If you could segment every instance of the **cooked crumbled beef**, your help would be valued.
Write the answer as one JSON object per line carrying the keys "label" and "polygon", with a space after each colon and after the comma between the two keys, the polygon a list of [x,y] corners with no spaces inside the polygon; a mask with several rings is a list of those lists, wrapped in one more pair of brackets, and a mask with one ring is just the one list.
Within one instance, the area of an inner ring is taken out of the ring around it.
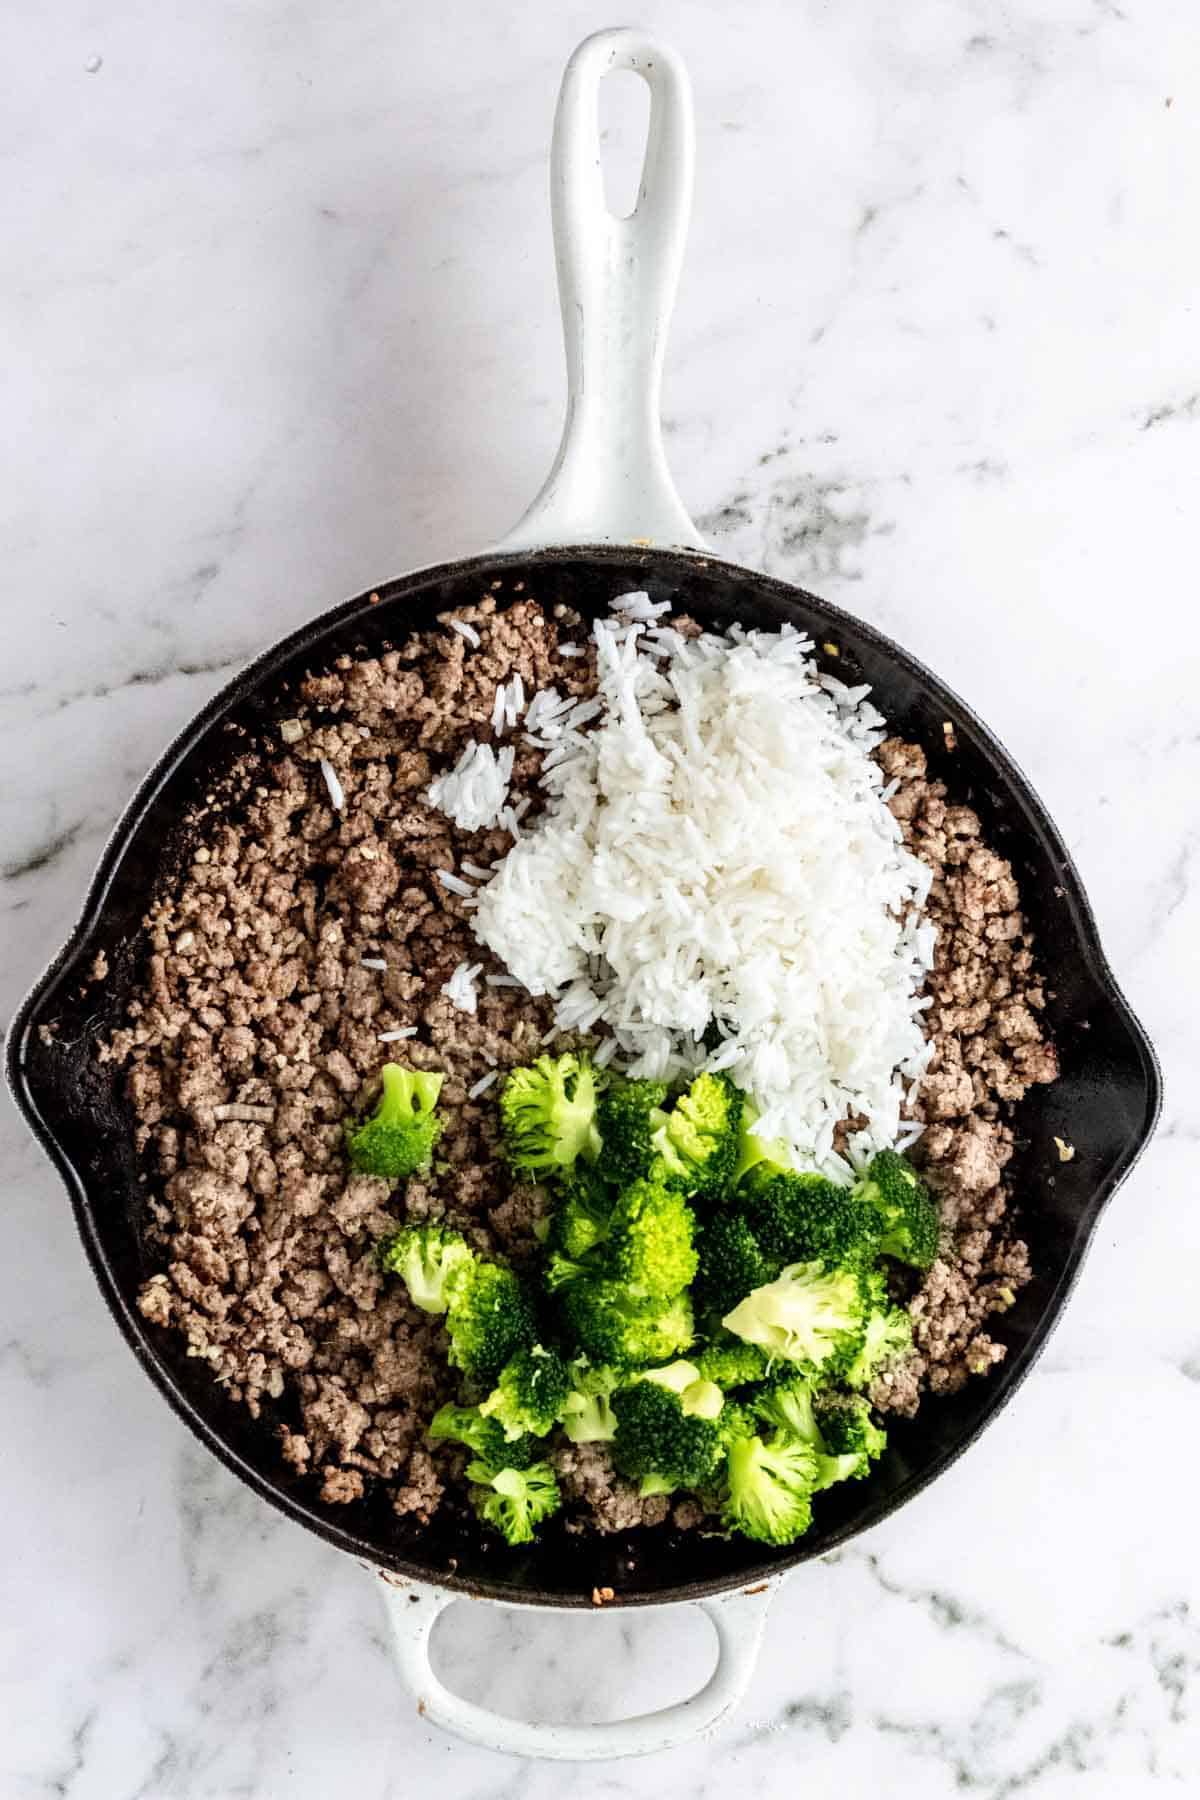
{"label": "cooked crumbled beef", "polygon": [[543,1187],[525,1183],[515,1183],[506,1197],[489,1212],[489,1224],[498,1248],[518,1265],[531,1259],[539,1248],[538,1228],[548,1221],[551,1202],[549,1190]]}
{"label": "cooked crumbled beef", "polygon": [[[245,753],[232,778],[228,810],[201,810],[190,867],[156,896],[145,923],[145,977],[126,1024],[101,1054],[120,1066],[149,1172],[159,1265],[140,1295],[145,1318],[179,1333],[234,1398],[273,1417],[282,1459],[333,1505],[357,1502],[369,1479],[385,1484],[395,1511],[427,1521],[465,1462],[451,1446],[430,1447],[423,1428],[438,1403],[455,1395],[441,1321],[416,1310],[377,1267],[372,1244],[403,1219],[446,1218],[480,1248],[529,1265],[548,1203],[544,1189],[510,1180],[497,1151],[495,1091],[468,1102],[467,1090],[490,1069],[503,1071],[536,1055],[550,1016],[547,1003],[480,978],[478,1012],[461,1013],[440,990],[460,960],[499,970],[472,938],[469,906],[439,883],[437,871],[491,863],[511,842],[504,830],[461,831],[422,798],[431,777],[457,759],[469,737],[489,742],[496,687],[519,671],[529,694],[550,683],[576,696],[595,689],[595,659],[575,613],[489,597],[458,614],[481,634],[478,649],[446,629],[365,660],[343,657],[288,698],[288,729]],[[1053,1079],[1055,1058],[1040,1029],[1043,1001],[1010,867],[984,845],[975,813],[949,803],[918,748],[891,739],[879,752],[907,841],[936,873],[928,910],[940,933],[927,1022],[937,1048],[913,1111],[927,1126],[916,1153],[942,1200],[945,1251],[911,1299],[917,1349],[871,1396],[885,1411],[912,1412],[925,1389],[951,1389],[1004,1354],[982,1327],[1029,1275],[1025,1246],[1008,1234],[1003,1171],[1013,1148],[1005,1110],[1032,1082]],[[446,1074],[437,1165],[402,1191],[346,1166],[343,1122],[388,1055]],[[666,1521],[693,1528],[705,1515],[693,1499],[643,1498],[615,1473],[604,1445],[556,1442],[550,1451],[576,1524],[613,1532]],[[515,735],[514,789],[535,795],[539,758]],[[319,764],[330,762],[346,798],[335,812]],[[417,1033],[387,1049],[379,1037],[407,1026]],[[560,657],[559,634],[586,654]]]}
{"label": "cooked crumbled beef", "polygon": [[604,1445],[597,1443],[563,1443],[554,1450],[551,1457],[564,1495],[571,1500],[582,1502],[588,1510],[587,1523],[600,1532],[623,1532],[639,1526],[662,1524],[668,1517],[671,1509],[670,1497],[662,1495],[642,1497],[636,1485],[617,1475]]}
{"label": "cooked crumbled beef", "polygon": [[328,1465],[324,1468],[320,1496],[327,1503],[345,1504],[362,1498],[365,1490],[362,1474],[356,1469]]}
{"label": "cooked crumbled beef", "polygon": [[[428,1517],[441,1495],[441,1480],[424,1444],[423,1422],[451,1391],[441,1326],[380,1277],[371,1249],[375,1239],[406,1217],[445,1216],[480,1246],[527,1255],[542,1200],[537,1190],[510,1185],[495,1153],[494,1102],[467,1103],[466,1090],[492,1065],[502,1070],[534,1054],[549,1017],[545,1003],[481,982],[477,1014],[460,1013],[439,990],[457,963],[480,958],[462,902],[440,888],[435,870],[492,861],[511,841],[503,831],[460,832],[421,798],[434,766],[456,756],[468,737],[488,734],[496,686],[519,667],[529,692],[548,681],[577,694],[595,683],[591,659],[558,657],[556,627],[528,601],[500,612],[491,597],[465,614],[483,639],[477,651],[446,631],[364,662],[347,658],[303,683],[304,729],[295,742],[250,753],[235,776],[245,791],[242,804],[200,826],[194,859],[177,886],[158,895],[147,919],[144,991],[106,1053],[122,1064],[141,1142],[161,1181],[161,1269],[141,1294],[145,1317],[180,1331],[227,1389],[254,1412],[286,1394],[297,1413],[281,1440],[291,1466],[316,1471],[326,1502],[350,1502],[362,1493],[363,1469],[389,1483],[396,1510]],[[390,1054],[416,1067],[445,1070],[438,1171],[398,1195],[387,1182],[348,1170],[341,1145],[344,1116]],[[269,1107],[270,1122],[220,1121],[216,1109],[235,1103]],[[318,766],[327,757],[345,790],[345,810],[335,813]],[[390,1052],[379,1033],[413,1025],[418,1034]],[[363,956],[386,962],[385,970],[362,967]]]}
{"label": "cooked crumbled beef", "polygon": [[1034,1083],[1054,1080],[1058,1062],[1040,1023],[1044,999],[1010,864],[982,843],[980,818],[968,807],[948,804],[944,783],[930,779],[924,754],[918,747],[889,738],[876,753],[886,777],[899,783],[891,803],[909,846],[935,873],[925,915],[939,928],[925,1027],[936,1048],[909,1111],[927,1127],[911,1154],[938,1195],[944,1228],[943,1252],[910,1302],[916,1354],[876,1383],[871,1398],[883,1411],[914,1413],[925,1386],[936,1392],[953,1391],[1003,1358],[1004,1349],[981,1328],[989,1316],[1005,1311],[1030,1275],[1026,1245],[1010,1234],[1003,1172],[1012,1155],[1013,1139],[1006,1112]]}

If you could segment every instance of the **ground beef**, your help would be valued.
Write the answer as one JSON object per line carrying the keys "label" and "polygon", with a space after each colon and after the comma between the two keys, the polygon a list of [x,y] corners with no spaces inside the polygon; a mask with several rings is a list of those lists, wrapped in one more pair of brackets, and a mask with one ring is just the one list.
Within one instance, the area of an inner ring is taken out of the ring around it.
{"label": "ground beef", "polygon": [[[333,1505],[359,1501],[368,1479],[385,1484],[396,1512],[427,1521],[464,1459],[424,1438],[424,1422],[454,1392],[440,1321],[411,1307],[401,1285],[382,1279],[371,1247],[401,1220],[443,1217],[480,1248],[528,1265],[548,1203],[541,1188],[510,1181],[497,1154],[494,1096],[466,1097],[480,1076],[531,1059],[550,1020],[547,1004],[484,979],[499,969],[472,938],[469,908],[439,883],[437,871],[491,863],[512,841],[502,829],[463,832],[424,802],[423,791],[472,738],[489,742],[496,686],[519,671],[528,694],[550,684],[577,696],[594,690],[596,671],[581,619],[561,606],[551,616],[517,592],[502,604],[494,593],[456,615],[480,634],[478,648],[446,628],[369,659],[346,658],[304,680],[277,737],[245,751],[224,790],[198,806],[190,865],[156,897],[145,922],[145,979],[125,1024],[100,1054],[121,1069],[150,1179],[159,1269],[144,1285],[139,1306],[149,1322],[179,1332],[232,1396],[273,1421],[283,1461]],[[875,1385],[880,1408],[911,1413],[924,1389],[950,1390],[1004,1354],[981,1328],[1029,1275],[1024,1245],[1008,1235],[1002,1172],[1013,1147],[1005,1113],[1031,1082],[1053,1079],[1054,1057],[1039,1028],[1043,1001],[1010,867],[984,845],[975,813],[948,803],[919,749],[892,739],[878,752],[907,842],[935,871],[928,912],[940,930],[927,1024],[936,1044],[930,1071],[912,1110],[927,1126],[917,1152],[943,1205],[944,1253],[909,1301],[917,1353]],[[437,1168],[402,1191],[347,1169],[341,1133],[346,1114],[379,1074],[381,1034],[407,1028],[403,1060],[446,1073]],[[693,1499],[645,1498],[615,1474],[604,1446],[561,1442],[551,1451],[575,1524],[612,1532],[672,1520],[682,1530],[705,1516]],[[441,990],[459,961],[482,962],[477,1013],[460,1012]],[[535,795],[539,758],[519,740],[513,786]],[[331,765],[346,799],[337,812],[320,765]]]}
{"label": "ground beef", "polygon": [[[504,831],[461,832],[422,800],[433,769],[455,759],[468,737],[488,738],[496,686],[519,669],[529,692],[550,683],[577,695],[595,686],[592,657],[561,658],[558,643],[585,640],[577,618],[555,620],[521,598],[501,610],[492,595],[460,615],[481,634],[478,650],[449,629],[306,679],[283,739],[248,753],[234,771],[228,796],[199,808],[194,855],[180,882],[157,897],[146,922],[146,981],[124,1027],[101,1054],[123,1066],[140,1142],[154,1176],[162,1271],[146,1282],[139,1304],[149,1321],[178,1330],[230,1393],[256,1413],[275,1402],[283,1457],[297,1471],[314,1470],[324,1501],[345,1504],[362,1496],[364,1473],[387,1481],[397,1511],[429,1517],[443,1490],[422,1429],[435,1406],[451,1394],[442,1328],[378,1274],[371,1246],[405,1217],[444,1216],[482,1248],[527,1258],[545,1201],[539,1190],[509,1183],[495,1153],[494,1101],[467,1102],[467,1089],[483,1074],[530,1058],[549,1020],[545,1004],[480,982],[478,1012],[463,1014],[439,990],[460,960],[500,968],[477,949],[462,900],[442,889],[435,871],[489,862],[510,846]],[[385,1056],[379,1033],[411,1026],[402,1055],[414,1067],[446,1070],[438,1172],[398,1195],[388,1182],[349,1171],[342,1152],[342,1122]],[[345,794],[344,812],[335,813],[319,764],[329,761]],[[262,1119],[230,1118],[225,1108],[261,1107]],[[362,967],[363,956],[386,961],[386,971]]]}
{"label": "ground beef", "polygon": [[617,1475],[603,1444],[592,1443],[574,1444],[565,1442],[551,1454],[564,1496],[582,1503],[587,1508],[588,1524],[602,1532],[623,1532],[639,1526],[662,1524],[670,1515],[671,1499],[665,1495],[641,1496],[636,1485]]}
{"label": "ground beef", "polygon": [[1045,1001],[1011,866],[982,842],[980,818],[968,807],[948,804],[945,784],[929,778],[925,754],[917,747],[889,738],[876,753],[886,777],[898,783],[891,805],[908,845],[935,873],[925,915],[938,927],[935,963],[927,988],[933,1002],[924,1023],[935,1047],[927,1072],[907,1111],[927,1126],[911,1154],[939,1198],[943,1227],[942,1252],[910,1302],[916,1353],[876,1381],[870,1398],[883,1411],[913,1414],[923,1391],[952,1392],[1002,1359],[1006,1351],[981,1328],[988,1317],[1006,1311],[1030,1274],[1027,1246],[1010,1232],[1003,1172],[1012,1154],[1013,1137],[1007,1113],[1033,1083],[1054,1080],[1058,1061],[1040,1023]]}

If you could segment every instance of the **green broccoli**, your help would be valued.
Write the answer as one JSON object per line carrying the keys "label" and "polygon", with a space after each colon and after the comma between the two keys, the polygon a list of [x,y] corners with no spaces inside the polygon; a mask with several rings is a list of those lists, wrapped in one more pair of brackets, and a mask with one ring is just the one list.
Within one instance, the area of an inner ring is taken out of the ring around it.
{"label": "green broccoli", "polygon": [[769,1383],[752,1404],[756,1417],[782,1435],[796,1438],[810,1445],[816,1457],[814,1493],[841,1481],[866,1477],[871,1460],[880,1453],[886,1440],[884,1435],[872,1422],[866,1404],[852,1399],[832,1401],[823,1396],[815,1397],[810,1382],[791,1373]]}
{"label": "green broccoli", "polygon": [[679,1396],[657,1381],[643,1379],[616,1391],[611,1400],[617,1423],[612,1452],[617,1472],[640,1483],[643,1495],[672,1492],[677,1488],[699,1486],[711,1476],[721,1459],[722,1441],[714,1421],[685,1412]]}
{"label": "green broccoli", "polygon": [[460,1233],[435,1222],[405,1227],[379,1244],[378,1255],[381,1267],[404,1280],[414,1305],[431,1314],[445,1314],[454,1294],[477,1264],[478,1258]]}
{"label": "green broccoli", "polygon": [[882,1454],[887,1445],[886,1433],[873,1421],[868,1403],[859,1396],[824,1395],[819,1397],[816,1407],[816,1421],[827,1456],[854,1464],[846,1471],[850,1478],[861,1479],[869,1475],[871,1466]]}
{"label": "green broccoli", "polygon": [[911,1318],[907,1312],[890,1301],[882,1273],[874,1270],[865,1284],[867,1312],[861,1344],[842,1372],[841,1379],[852,1389],[865,1389],[888,1364],[911,1352],[913,1345]]}
{"label": "green broccoli", "polygon": [[767,1260],[753,1231],[745,1219],[728,1210],[718,1210],[701,1225],[698,1244],[699,1265],[696,1283],[696,1299],[702,1313],[721,1317],[754,1289],[763,1285],[779,1272],[781,1260]]}
{"label": "green broccoli", "polygon": [[822,1259],[840,1265],[871,1261],[878,1253],[881,1220],[876,1209],[852,1188],[834,1183],[816,1175],[794,1176],[790,1208],[790,1219],[795,1248],[793,1254],[796,1260]]}
{"label": "green broccoli", "polygon": [[679,1191],[648,1181],[638,1181],[629,1186],[615,1201],[605,1227],[605,1235],[586,1248],[591,1233],[583,1213],[575,1206],[558,1235],[565,1248],[552,1250],[544,1265],[543,1282],[549,1292],[556,1292],[584,1278],[619,1281],[631,1300],[666,1300],[690,1285],[698,1262],[693,1245],[694,1219],[690,1208]]}
{"label": "green broccoli", "polygon": [[565,1176],[559,1187],[559,1203],[552,1217],[547,1242],[551,1249],[573,1261],[585,1256],[607,1238],[615,1195],[593,1167],[583,1162],[577,1162],[573,1170]]}
{"label": "green broccoli", "polygon": [[569,1386],[559,1414],[559,1419],[568,1438],[575,1443],[610,1441],[614,1434],[616,1421],[611,1405],[611,1395],[623,1378],[619,1371],[606,1367],[593,1367],[584,1356],[568,1365]]}
{"label": "green broccoli", "polygon": [[444,1079],[444,1075],[409,1070],[389,1061],[381,1068],[382,1092],[376,1111],[364,1121],[350,1120],[345,1123],[344,1134],[349,1159],[357,1170],[396,1181],[405,1179],[418,1170],[428,1168],[442,1125],[434,1110]]}
{"label": "green broccoli", "polygon": [[755,1418],[772,1429],[798,1438],[818,1448],[823,1448],[817,1424],[811,1382],[788,1365],[784,1371],[771,1380],[753,1396],[749,1403]]}
{"label": "green broccoli", "polygon": [[768,1372],[769,1358],[760,1347],[723,1334],[695,1355],[695,1363],[702,1378],[713,1381],[726,1393],[760,1382]]}
{"label": "green broccoli", "polygon": [[495,1418],[509,1439],[518,1439],[523,1435],[544,1436],[553,1428],[567,1394],[568,1378],[566,1365],[556,1352],[536,1345],[516,1352],[503,1367],[496,1386],[479,1407],[484,1418]]}
{"label": "green broccoli", "polygon": [[696,1364],[684,1359],[656,1368],[643,1371],[636,1379],[653,1382],[664,1387],[677,1396],[685,1414],[707,1419],[715,1419],[720,1415],[724,1402],[722,1391],[714,1381],[702,1375]]}
{"label": "green broccoli", "polygon": [[597,1118],[601,1139],[599,1166],[608,1180],[619,1187],[650,1175],[655,1155],[652,1132],[665,1120],[662,1110],[669,1091],[665,1083],[647,1080],[632,1080],[613,1084],[600,1097]]}
{"label": "green broccoli", "polygon": [[608,1239],[603,1256],[606,1274],[621,1283],[632,1297],[643,1299],[668,1299],[688,1287],[696,1273],[698,1259],[693,1245],[694,1217],[680,1192],[646,1181],[637,1181],[622,1192],[613,1211]]}
{"label": "green broccoli", "polygon": [[440,1408],[427,1427],[427,1435],[432,1439],[458,1442],[470,1449],[476,1457],[496,1471],[505,1468],[526,1468],[533,1461],[533,1440],[526,1435],[509,1439],[498,1420],[483,1417],[479,1408],[447,1403]]}
{"label": "green broccoli", "polygon": [[758,1542],[778,1546],[788,1545],[804,1534],[810,1525],[812,1496],[819,1476],[816,1454],[810,1443],[781,1432],[764,1441],[760,1435],[736,1435],[730,1443],[726,1460],[723,1520],[727,1526]]}
{"label": "green broccoli", "polygon": [[537,1525],[560,1508],[561,1498],[554,1472],[549,1462],[537,1462],[523,1469],[509,1467],[494,1472],[485,1461],[475,1460],[468,1464],[466,1474],[472,1484],[471,1497],[478,1518],[498,1531],[511,1547],[533,1542]]}
{"label": "green broccoli", "polygon": [[492,1262],[477,1261],[462,1281],[456,1283],[451,1294],[447,1322],[450,1338],[449,1363],[479,1382],[494,1382],[504,1366],[517,1351],[532,1346],[536,1339],[536,1321],[530,1299],[514,1271]]}
{"label": "green broccoli", "polygon": [[555,1250],[545,1260],[542,1269],[542,1285],[547,1293],[554,1294],[579,1280],[597,1277],[601,1272],[597,1265],[590,1259],[575,1261]]}
{"label": "green broccoli", "polygon": [[855,1191],[859,1198],[877,1208],[881,1221],[881,1234],[877,1251],[921,1269],[928,1268],[936,1257],[939,1245],[940,1225],[937,1207],[929,1191],[911,1164],[896,1152],[889,1150],[875,1155]]}
{"label": "green broccoli", "polygon": [[855,1270],[833,1269],[818,1261],[785,1266],[779,1277],[753,1291],[721,1321],[726,1329],[746,1341],[760,1345],[768,1354],[831,1375],[847,1365],[861,1346],[865,1327],[866,1303],[863,1278]]}
{"label": "green broccoli", "polygon": [[694,1337],[694,1324],[690,1299],[686,1292],[668,1301],[638,1300],[620,1282],[586,1276],[567,1285],[560,1294],[566,1327],[580,1350],[596,1364],[621,1367],[662,1362],[690,1347]]}
{"label": "green broccoli", "polygon": [[763,1138],[756,1135],[753,1128],[759,1118],[759,1110],[751,1096],[745,1095],[739,1130],[737,1153],[731,1178],[731,1186],[736,1187],[748,1171],[763,1163],[769,1164],[776,1173],[788,1171],[792,1166],[791,1154],[786,1143],[779,1139]]}
{"label": "green broccoli", "polygon": [[778,1171],[764,1163],[752,1171],[737,1193],[737,1209],[750,1227],[765,1256],[777,1259],[779,1264],[818,1258],[840,1265],[874,1257],[883,1225],[877,1209],[853,1189],[839,1185],[818,1174]]}
{"label": "green broccoli", "polygon": [[727,1399],[716,1422],[723,1449],[727,1451],[740,1439],[753,1437],[759,1433],[760,1424],[750,1403]]}
{"label": "green broccoli", "polygon": [[500,1095],[501,1118],[507,1159],[513,1169],[541,1177],[571,1169],[580,1157],[594,1162],[601,1145],[596,1123],[597,1087],[595,1071],[586,1056],[566,1053],[556,1059],[543,1055],[531,1066],[513,1069]]}
{"label": "green broccoli", "polygon": [[730,1181],[738,1157],[738,1136],[745,1097],[724,1073],[701,1073],[653,1131],[654,1150],[668,1180],[684,1192],[712,1200],[721,1196]]}

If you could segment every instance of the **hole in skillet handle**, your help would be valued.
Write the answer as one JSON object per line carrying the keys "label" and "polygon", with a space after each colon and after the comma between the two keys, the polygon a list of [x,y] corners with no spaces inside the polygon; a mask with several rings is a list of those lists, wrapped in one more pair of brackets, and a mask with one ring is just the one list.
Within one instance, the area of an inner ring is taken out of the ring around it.
{"label": "hole in skillet handle", "polygon": [[430,1639],[430,1659],[434,1672],[454,1694],[505,1716],[552,1724],[609,1721],[673,1706],[701,1690],[714,1673],[718,1643],[712,1622],[695,1607],[680,1606],[640,1610],[635,1618],[617,1608],[598,1608],[585,1624],[575,1613],[518,1613],[511,1609],[477,1604],[465,1599],[452,1602],[438,1619]]}
{"label": "hole in skillet handle", "polygon": [[614,70],[601,81],[598,94],[600,155],[606,206],[614,218],[627,219],[633,215],[641,198],[649,131],[651,96],[649,85],[641,73],[635,70]]}

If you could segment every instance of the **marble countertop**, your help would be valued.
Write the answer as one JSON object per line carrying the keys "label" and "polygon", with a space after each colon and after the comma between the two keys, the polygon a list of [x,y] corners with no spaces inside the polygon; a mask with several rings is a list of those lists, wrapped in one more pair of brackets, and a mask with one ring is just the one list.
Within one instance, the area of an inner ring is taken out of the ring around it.
{"label": "marble countertop", "polygon": [[[86,1270],[61,1187],[4,1101],[0,1426],[3,1432],[0,1792],[14,1800],[205,1800],[445,1795],[730,1795],[1139,1797],[1200,1786],[1196,1427],[1200,1357],[1196,976],[1200,631],[1192,569],[1200,446],[1199,57],[1187,0],[920,0],[914,5],[659,0],[649,22],[679,44],[694,74],[699,124],[697,203],[664,393],[669,450],[681,494],[722,551],[813,587],[902,640],[978,707],[1035,781],[1081,865],[1113,964],[1164,1057],[1167,1110],[1154,1146],[1106,1213],[1084,1279],[1036,1373],[974,1451],[894,1519],[789,1582],[774,1609],[754,1686],[734,1723],[708,1745],[592,1770],[512,1763],[429,1730],[398,1692],[372,1579],[260,1503],[195,1443],[133,1364]],[[544,169],[560,65],[602,15],[575,0],[507,8],[444,0],[407,29],[403,8],[280,0],[96,7],[66,0],[10,22],[4,75],[6,421],[2,501],[7,596],[0,682],[3,1018],[64,936],[123,798],[172,733],[253,653],[318,610],[410,566],[479,548],[514,522],[543,477],[557,438],[563,386]],[[458,1606],[439,1629],[441,1664],[463,1692],[528,1716],[611,1716],[676,1698],[704,1678],[708,1628],[687,1612],[540,1620]]]}

